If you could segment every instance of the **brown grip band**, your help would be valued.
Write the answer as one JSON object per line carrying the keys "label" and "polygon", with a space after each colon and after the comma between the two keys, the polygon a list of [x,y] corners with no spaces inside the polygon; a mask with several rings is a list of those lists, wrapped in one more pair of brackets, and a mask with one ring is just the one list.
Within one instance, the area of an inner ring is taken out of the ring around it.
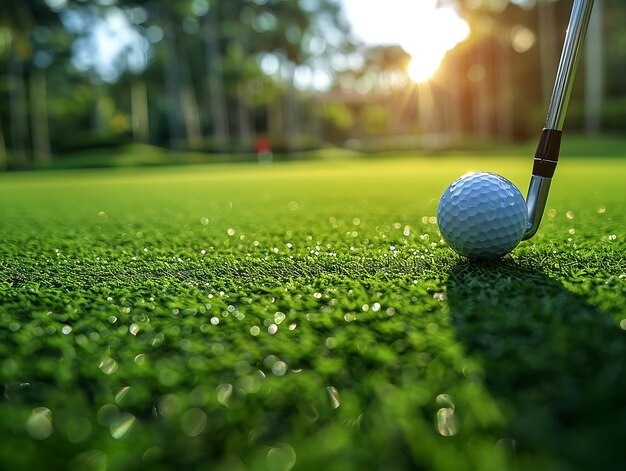
{"label": "brown grip band", "polygon": [[562,131],[551,129],[543,129],[539,143],[535,155],[532,174],[538,176],[552,178],[554,174],[558,160],[560,149]]}

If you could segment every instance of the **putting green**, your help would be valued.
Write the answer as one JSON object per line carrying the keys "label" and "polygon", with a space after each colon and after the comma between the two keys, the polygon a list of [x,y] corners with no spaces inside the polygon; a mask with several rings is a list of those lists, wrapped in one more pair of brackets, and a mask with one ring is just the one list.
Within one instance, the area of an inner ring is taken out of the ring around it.
{"label": "putting green", "polygon": [[434,217],[439,195],[452,180],[467,171],[484,170],[502,174],[526,191],[531,163],[528,158],[422,157],[269,164],[245,164],[90,171],[0,174],[0,379],[5,391],[0,404],[0,467],[4,469],[229,469],[491,469],[623,469],[625,465],[626,400],[625,204],[626,159],[564,157],[555,177],[544,220],[537,236],[497,263],[470,264],[454,254],[441,242]]}

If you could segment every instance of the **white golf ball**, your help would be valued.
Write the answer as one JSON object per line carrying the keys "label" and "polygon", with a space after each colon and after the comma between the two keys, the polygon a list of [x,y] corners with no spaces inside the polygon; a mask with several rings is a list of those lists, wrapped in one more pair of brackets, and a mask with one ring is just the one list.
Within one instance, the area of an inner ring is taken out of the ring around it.
{"label": "white golf ball", "polygon": [[486,259],[502,257],[516,247],[523,237],[527,224],[527,207],[523,196],[515,185],[500,175],[484,172],[473,172],[458,178],[444,191],[438,206],[438,223],[443,238],[454,251],[469,258]]}

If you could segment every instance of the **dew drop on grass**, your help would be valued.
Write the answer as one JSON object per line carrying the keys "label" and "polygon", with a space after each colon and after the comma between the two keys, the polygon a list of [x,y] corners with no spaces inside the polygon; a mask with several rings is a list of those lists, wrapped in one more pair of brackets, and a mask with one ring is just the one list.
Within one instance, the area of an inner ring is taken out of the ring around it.
{"label": "dew drop on grass", "polygon": [[283,376],[287,371],[287,364],[280,360],[275,362],[272,366],[272,373],[277,376]]}
{"label": "dew drop on grass", "polygon": [[74,456],[71,462],[71,469],[84,470],[99,470],[106,469],[108,458],[107,454],[99,450],[91,449]]}
{"label": "dew drop on grass", "polygon": [[104,373],[108,375],[110,375],[114,373],[118,368],[118,364],[117,363],[114,359],[110,358],[105,358],[107,359],[102,360],[99,366],[100,370]]}
{"label": "dew drop on grass", "polygon": [[53,433],[52,414],[51,410],[45,407],[38,407],[33,409],[26,423],[26,429],[31,437],[37,440],[43,440],[49,437]]}
{"label": "dew drop on grass", "polygon": [[450,408],[454,410],[455,409],[455,405],[453,399],[450,395],[446,394],[439,394],[436,398],[436,402],[438,406]]}
{"label": "dew drop on grass", "polygon": [[258,326],[254,326],[250,328],[250,333],[252,336],[256,336],[259,335],[260,331],[260,328]]}
{"label": "dew drop on grass", "polygon": [[110,426],[115,420],[118,416],[120,411],[119,411],[118,407],[112,404],[105,404],[99,408],[96,417],[98,423],[103,426],[106,427]]}
{"label": "dew drop on grass", "polygon": [[171,418],[176,417],[180,413],[181,407],[181,401],[176,395],[172,394],[168,394],[163,396],[158,400],[157,407],[157,412],[162,416],[166,418]]}
{"label": "dew drop on grass", "polygon": [[218,402],[225,406],[229,407],[228,406],[230,402],[233,391],[233,386],[230,384],[219,384],[216,389],[216,394]]}
{"label": "dew drop on grass", "polygon": [[114,439],[121,439],[128,434],[135,424],[136,420],[135,416],[129,413],[125,412],[119,414],[110,425],[109,427],[111,435]]}
{"label": "dew drop on grass", "polygon": [[207,423],[207,415],[202,409],[196,408],[187,409],[181,416],[180,421],[180,427],[184,434],[190,437],[194,437],[199,435],[205,430]]}
{"label": "dew drop on grass", "polygon": [[285,443],[279,443],[272,446],[268,451],[266,459],[267,467],[269,471],[290,471],[294,466],[296,462],[296,454],[294,449],[289,445]]}
{"label": "dew drop on grass", "polygon": [[180,379],[180,375],[179,372],[171,368],[164,368],[159,371],[158,375],[158,379],[161,384],[165,386],[173,386],[179,383]]}
{"label": "dew drop on grass", "polygon": [[271,368],[273,364],[277,361],[277,357],[274,355],[269,355],[264,358],[263,363],[266,368]]}
{"label": "dew drop on grass", "polygon": [[269,332],[272,336],[273,335],[277,332],[278,328],[278,327],[276,324],[272,323],[268,328],[268,334]]}
{"label": "dew drop on grass", "polygon": [[247,394],[252,394],[258,392],[261,387],[261,377],[258,375],[251,375],[247,376],[242,376],[237,382],[237,387]]}
{"label": "dew drop on grass", "polygon": [[334,410],[340,406],[340,399],[338,390],[335,387],[329,386],[326,389],[330,400],[331,406]]}
{"label": "dew drop on grass", "polygon": [[454,409],[447,407],[443,407],[445,408],[440,408],[437,412],[437,430],[440,435],[445,436],[452,436],[458,434],[458,429]]}
{"label": "dew drop on grass", "polygon": [[152,462],[156,462],[160,461],[163,454],[163,450],[157,446],[151,446],[143,453],[142,457],[142,461],[147,463]]}
{"label": "dew drop on grass", "polygon": [[458,427],[455,412],[455,406],[453,398],[447,394],[439,394],[436,399],[436,403],[441,408],[437,411],[436,420],[437,431],[443,436],[452,436],[458,434]]}
{"label": "dew drop on grass", "polygon": [[118,391],[115,396],[115,403],[119,405],[124,399],[128,394],[131,388],[130,386],[125,386]]}

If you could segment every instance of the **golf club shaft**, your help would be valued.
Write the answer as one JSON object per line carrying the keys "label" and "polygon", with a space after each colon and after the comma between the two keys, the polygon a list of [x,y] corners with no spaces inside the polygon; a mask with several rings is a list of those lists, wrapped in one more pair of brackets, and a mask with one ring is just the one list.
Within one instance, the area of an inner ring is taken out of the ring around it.
{"label": "golf club shaft", "polygon": [[562,130],[582,47],[593,5],[593,0],[574,0],[572,11],[560,60],[547,118],[535,156],[533,170],[527,198],[528,216],[528,225],[523,239],[529,239],[537,232],[547,200],[551,181],[558,161]]}

